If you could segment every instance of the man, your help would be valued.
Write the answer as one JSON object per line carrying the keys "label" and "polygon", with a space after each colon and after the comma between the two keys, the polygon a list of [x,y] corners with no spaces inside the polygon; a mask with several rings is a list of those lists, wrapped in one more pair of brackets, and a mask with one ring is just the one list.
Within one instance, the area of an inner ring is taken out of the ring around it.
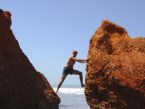
{"label": "man", "polygon": [[79,70],[74,70],[73,67],[76,61],[77,62],[82,63],[86,63],[87,60],[77,59],[76,57],[78,53],[76,50],[72,52],[72,56],[69,58],[67,63],[63,70],[62,76],[57,88],[56,92],[58,92],[58,91],[65,79],[68,74],[75,75],[79,75],[82,88],[83,86],[84,88],[83,79],[82,72],[78,71]]}

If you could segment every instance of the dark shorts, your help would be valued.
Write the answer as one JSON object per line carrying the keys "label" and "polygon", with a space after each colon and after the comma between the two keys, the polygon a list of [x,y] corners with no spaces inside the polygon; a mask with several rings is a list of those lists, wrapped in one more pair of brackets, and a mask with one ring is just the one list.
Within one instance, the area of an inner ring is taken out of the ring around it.
{"label": "dark shorts", "polygon": [[63,75],[66,75],[71,74],[71,76],[73,71],[74,71],[72,68],[64,67],[63,71]]}

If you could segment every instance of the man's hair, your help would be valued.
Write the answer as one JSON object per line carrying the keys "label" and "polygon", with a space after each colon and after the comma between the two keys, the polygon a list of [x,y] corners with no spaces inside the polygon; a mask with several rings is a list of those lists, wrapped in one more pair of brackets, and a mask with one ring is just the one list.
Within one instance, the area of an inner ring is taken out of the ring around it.
{"label": "man's hair", "polygon": [[79,52],[75,50],[74,50],[71,52],[74,54]]}

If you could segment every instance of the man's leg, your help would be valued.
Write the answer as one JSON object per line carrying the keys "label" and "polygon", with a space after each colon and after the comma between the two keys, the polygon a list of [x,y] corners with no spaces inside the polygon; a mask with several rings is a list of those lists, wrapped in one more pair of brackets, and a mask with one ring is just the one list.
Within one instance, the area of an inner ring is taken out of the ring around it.
{"label": "man's leg", "polygon": [[84,87],[83,81],[83,77],[82,72],[81,72],[77,70],[73,70],[72,74],[75,75],[79,75],[80,80],[82,88],[83,87]]}
{"label": "man's leg", "polygon": [[67,75],[62,75],[61,79],[58,85],[56,92],[58,92],[58,91],[65,79]]}

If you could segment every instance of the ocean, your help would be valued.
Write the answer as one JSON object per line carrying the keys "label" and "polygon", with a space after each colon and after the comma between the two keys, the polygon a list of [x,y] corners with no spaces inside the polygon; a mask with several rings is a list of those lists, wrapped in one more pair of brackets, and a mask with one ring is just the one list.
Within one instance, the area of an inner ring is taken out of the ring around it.
{"label": "ocean", "polygon": [[[60,107],[59,105],[60,109],[90,109],[86,101],[84,93],[84,88],[77,88],[71,87],[73,88],[69,87],[62,87],[64,88],[60,88],[58,93],[57,93],[61,100]],[[56,90],[56,88],[52,88],[54,89],[55,92]]]}

